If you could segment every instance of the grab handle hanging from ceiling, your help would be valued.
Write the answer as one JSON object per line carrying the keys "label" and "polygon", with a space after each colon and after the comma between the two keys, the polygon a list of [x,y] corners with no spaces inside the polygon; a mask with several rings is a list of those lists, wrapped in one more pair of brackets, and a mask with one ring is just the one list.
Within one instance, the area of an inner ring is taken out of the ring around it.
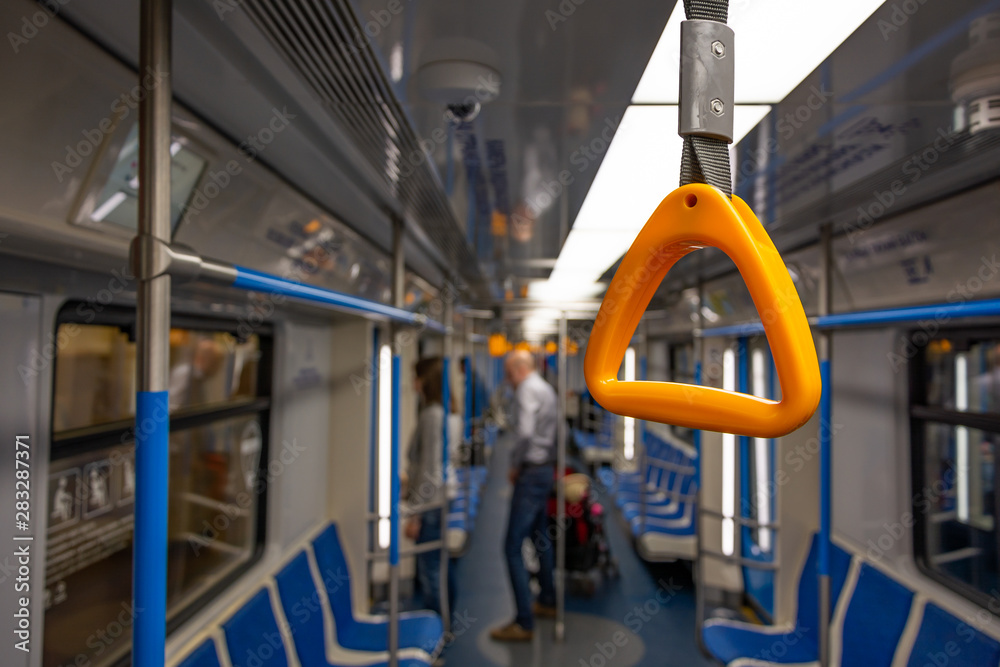
{"label": "grab handle hanging from ceiling", "polygon": [[[680,187],[663,199],[629,249],[608,288],[589,339],[584,368],[588,389],[603,407],[618,414],[691,428],[768,438],[782,436],[803,425],[817,409],[822,387],[813,339],[797,291],[773,242],[747,204],[732,194],[728,143],[732,143],[734,99],[733,31],[725,24],[729,3],[723,0],[684,0],[688,21],[681,22],[681,63],[679,105],[679,132],[684,139]],[[746,284],[763,323],[783,393],[780,401],[691,384],[639,381],[623,382],[616,379],[628,345],[647,307],[667,272],[682,256],[702,247],[718,247],[734,261]]]}

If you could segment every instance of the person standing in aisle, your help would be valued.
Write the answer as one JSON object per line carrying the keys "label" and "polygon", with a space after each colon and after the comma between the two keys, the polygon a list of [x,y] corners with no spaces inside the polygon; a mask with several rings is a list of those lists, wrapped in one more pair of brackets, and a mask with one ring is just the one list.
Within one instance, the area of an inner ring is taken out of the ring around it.
{"label": "person standing in aisle", "polygon": [[[442,405],[443,387],[443,360],[439,357],[420,359],[415,368],[415,388],[421,399],[418,423],[409,445],[406,478],[406,508],[414,513],[405,523],[404,534],[418,544],[440,540],[448,533],[442,526],[442,516],[438,505],[453,498],[457,489],[452,459],[461,442],[462,428],[461,418],[453,413],[448,416],[450,450],[447,486],[442,478],[443,423],[445,412]],[[430,550],[416,556],[417,582],[424,608],[441,613],[440,594],[440,550]],[[448,599],[450,611],[454,613],[456,570],[454,559],[449,559],[448,576]]]}
{"label": "person standing in aisle", "polygon": [[[555,618],[554,557],[551,540],[546,539],[548,500],[554,484],[557,424],[558,419],[556,392],[537,372],[534,358],[528,351],[515,351],[505,360],[505,377],[514,390],[514,412],[512,426],[515,442],[510,461],[509,479],[513,487],[505,546],[505,555],[517,611],[515,619],[509,624],[491,631],[491,638],[500,641],[528,641],[533,638],[535,616]],[[522,556],[522,544],[530,536],[534,541],[540,567],[538,578],[541,588],[539,599],[533,603],[530,587],[530,578]]]}

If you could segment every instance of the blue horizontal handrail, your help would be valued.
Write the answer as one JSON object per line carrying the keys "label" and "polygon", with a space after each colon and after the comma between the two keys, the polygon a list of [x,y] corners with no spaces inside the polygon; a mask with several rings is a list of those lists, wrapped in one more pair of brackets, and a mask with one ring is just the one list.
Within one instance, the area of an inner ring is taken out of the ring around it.
{"label": "blue horizontal handrail", "polygon": [[[1000,316],[1000,298],[987,300],[885,309],[879,309],[849,313],[836,314],[811,318],[810,322],[817,330],[825,330],[933,320],[939,325],[948,320],[975,317]],[[735,325],[704,329],[700,333],[701,337],[753,336],[764,333],[763,324],[758,321]]]}
{"label": "blue horizontal handrail", "polygon": [[757,321],[719,327],[702,329],[700,335],[702,337],[743,337],[759,335],[765,332],[762,322]]}
{"label": "blue horizontal handrail", "polygon": [[930,319],[936,320],[940,323],[950,319],[1000,315],[1000,298],[991,300],[975,301],[867,311],[829,315],[818,318],[817,326],[821,329],[833,329],[845,327],[920,321]]}
{"label": "blue horizontal handrail", "polygon": [[336,291],[317,287],[235,265],[236,275],[233,286],[241,289],[266,291],[272,293],[296,298],[315,303],[325,304],[346,311],[380,316],[396,322],[426,326],[430,329],[441,332],[445,331],[444,325],[419,314],[359,297]]}

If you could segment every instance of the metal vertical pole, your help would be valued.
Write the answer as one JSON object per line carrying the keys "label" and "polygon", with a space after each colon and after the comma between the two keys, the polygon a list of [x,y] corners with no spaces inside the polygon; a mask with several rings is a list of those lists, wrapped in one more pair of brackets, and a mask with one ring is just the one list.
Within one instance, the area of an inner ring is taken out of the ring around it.
{"label": "metal vertical pole", "polygon": [[399,525],[400,521],[399,510],[400,480],[399,476],[400,410],[400,355],[395,353],[392,357],[392,374],[391,441],[390,466],[391,482],[390,524],[391,528],[389,549],[390,581],[389,663],[390,667],[398,667],[399,635]]}
{"label": "metal vertical pole", "polygon": [[[399,470],[399,419],[401,391],[400,382],[400,355],[399,342],[396,337],[396,327],[393,328],[392,379],[392,419],[390,465],[390,534],[389,575],[390,579],[389,604],[389,626],[388,630],[389,662],[390,667],[397,667],[399,662],[399,590],[400,584],[399,561],[399,517],[400,493]],[[396,220],[393,227],[393,254],[392,297],[394,306],[400,308],[404,305],[405,271],[405,262],[403,244],[404,228],[401,220]]]}
{"label": "metal vertical pole", "polygon": [[141,4],[140,39],[140,79],[147,73],[155,73],[154,83],[139,103],[139,206],[138,235],[133,246],[134,271],[138,279],[136,319],[136,485],[133,555],[133,609],[137,611],[133,629],[133,663],[147,667],[162,667],[165,662],[168,492],[169,486],[169,366],[170,280],[165,263],[159,261],[155,251],[160,241],[170,243],[170,224],[171,50],[172,0],[143,0]]}
{"label": "metal vertical pole", "polygon": [[451,610],[449,603],[449,586],[448,575],[450,567],[450,552],[447,538],[450,503],[448,496],[448,472],[450,440],[449,420],[451,413],[450,377],[453,351],[453,289],[451,283],[446,283],[444,289],[445,300],[444,307],[444,319],[445,331],[443,343],[442,392],[443,421],[442,428],[442,470],[443,498],[441,512],[441,555],[439,579],[440,605],[444,633],[450,633]]}
{"label": "metal vertical pole", "polygon": [[567,394],[567,361],[568,327],[566,312],[561,312],[558,329],[557,396],[557,470],[556,474],[557,504],[557,519],[558,525],[556,551],[556,571],[555,576],[557,611],[555,627],[555,640],[565,641],[565,576],[566,542],[565,534],[566,524],[565,496],[566,440],[565,398]]}
{"label": "metal vertical pole", "polygon": [[[831,601],[830,570],[829,566],[831,523],[831,457],[830,453],[831,403],[830,368],[831,346],[831,334],[825,331],[820,333],[819,346],[820,371],[822,386],[819,432],[820,452],[820,525],[818,564],[819,587],[820,651],[820,666],[825,667],[829,664],[830,605]],[[821,226],[821,268],[818,313],[821,317],[831,314],[832,298],[832,240],[830,223]]]}

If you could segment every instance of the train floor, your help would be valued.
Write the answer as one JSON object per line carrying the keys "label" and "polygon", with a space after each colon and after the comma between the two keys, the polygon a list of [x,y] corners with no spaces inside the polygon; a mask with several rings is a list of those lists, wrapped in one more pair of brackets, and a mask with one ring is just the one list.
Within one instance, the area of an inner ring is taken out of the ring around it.
{"label": "train floor", "polygon": [[443,656],[448,667],[634,667],[693,667],[716,664],[700,654],[695,641],[695,598],[689,568],[682,564],[650,565],[639,559],[611,500],[601,500],[608,512],[604,519],[613,557],[617,559],[621,575],[616,579],[603,579],[592,596],[566,596],[565,642],[554,641],[554,620],[537,619],[533,641],[522,643],[501,643],[490,639],[489,630],[514,618],[514,605],[502,549],[511,489],[504,473],[509,438],[501,438],[494,453],[494,462],[483,491],[478,518],[468,551],[458,564],[455,637]]}

